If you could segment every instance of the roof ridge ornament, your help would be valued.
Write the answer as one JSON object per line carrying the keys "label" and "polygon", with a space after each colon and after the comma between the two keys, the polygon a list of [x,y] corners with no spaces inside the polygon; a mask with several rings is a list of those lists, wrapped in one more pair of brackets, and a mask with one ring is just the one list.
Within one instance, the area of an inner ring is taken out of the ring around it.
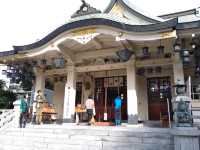
{"label": "roof ridge ornament", "polygon": [[85,0],[81,0],[82,4],[80,7],[80,9],[75,12],[71,17],[72,18],[73,18],[86,15],[92,14],[101,13],[101,11],[96,9],[96,8],[90,6],[90,4],[86,3]]}

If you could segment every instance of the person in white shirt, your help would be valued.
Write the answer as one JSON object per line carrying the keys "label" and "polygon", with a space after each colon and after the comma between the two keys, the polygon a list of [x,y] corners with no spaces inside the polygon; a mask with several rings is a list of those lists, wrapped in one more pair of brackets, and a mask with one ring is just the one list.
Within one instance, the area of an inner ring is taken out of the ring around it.
{"label": "person in white shirt", "polygon": [[91,120],[94,115],[94,111],[95,107],[94,100],[93,101],[92,96],[88,96],[88,99],[86,101],[86,108],[88,116],[88,124],[90,125]]}

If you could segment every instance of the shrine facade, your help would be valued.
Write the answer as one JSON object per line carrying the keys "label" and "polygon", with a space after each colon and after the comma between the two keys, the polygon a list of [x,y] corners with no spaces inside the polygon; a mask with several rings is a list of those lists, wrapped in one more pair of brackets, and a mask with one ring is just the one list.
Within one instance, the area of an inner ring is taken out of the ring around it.
{"label": "shrine facade", "polygon": [[[40,40],[31,44],[19,46],[13,46],[13,50],[10,51],[0,52],[0,63],[13,67],[22,66],[27,63],[34,71],[34,91],[45,90],[45,83],[50,82],[53,86],[54,93],[52,103],[54,104],[59,119],[65,122],[74,122],[75,107],[79,104],[85,106],[85,102],[89,95],[92,95],[95,101],[96,115],[98,121],[106,120],[104,114],[107,113],[107,120],[114,120],[114,97],[119,96],[123,97],[122,114],[122,120],[129,123],[137,123],[138,121],[155,120],[160,120],[160,116],[168,112],[168,105],[171,109],[171,100],[174,94],[172,86],[178,82],[184,84],[190,75],[196,82],[200,74],[200,64],[198,51],[200,50],[199,38],[200,28],[200,18],[198,13],[198,9],[194,9],[155,17],[150,16],[146,13],[139,10],[132,4],[125,0],[112,0],[103,13],[84,2],[78,11],[74,13],[69,21]],[[167,105],[167,98],[170,104]]]}

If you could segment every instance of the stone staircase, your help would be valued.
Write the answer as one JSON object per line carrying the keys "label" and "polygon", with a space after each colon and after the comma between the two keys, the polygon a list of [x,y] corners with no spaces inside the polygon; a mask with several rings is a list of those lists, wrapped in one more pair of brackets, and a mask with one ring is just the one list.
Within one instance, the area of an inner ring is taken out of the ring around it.
{"label": "stone staircase", "polygon": [[169,129],[150,128],[130,126],[122,127],[108,127],[86,126],[77,126],[73,124],[67,124],[65,125],[43,125],[39,126],[35,125],[29,125],[26,129],[14,128],[8,128],[0,132],[0,150],[163,150],[174,150],[174,140]]}

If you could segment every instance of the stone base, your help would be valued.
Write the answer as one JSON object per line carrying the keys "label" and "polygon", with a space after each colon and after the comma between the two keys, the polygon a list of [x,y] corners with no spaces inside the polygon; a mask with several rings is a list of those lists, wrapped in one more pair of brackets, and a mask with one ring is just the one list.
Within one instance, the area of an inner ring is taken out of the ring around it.
{"label": "stone base", "polygon": [[62,122],[65,123],[74,123],[74,120],[72,119],[63,119]]}
{"label": "stone base", "polygon": [[138,124],[138,115],[128,115],[128,124]]}
{"label": "stone base", "polygon": [[174,135],[174,149],[177,150],[199,150],[199,139],[200,133],[198,129],[197,128],[183,127],[177,127],[172,130],[172,135]]}
{"label": "stone base", "polygon": [[188,123],[177,123],[176,126],[179,127],[192,127],[192,124]]}
{"label": "stone base", "polygon": [[74,115],[71,115],[71,118],[63,118],[63,123],[74,123],[75,121]]}

